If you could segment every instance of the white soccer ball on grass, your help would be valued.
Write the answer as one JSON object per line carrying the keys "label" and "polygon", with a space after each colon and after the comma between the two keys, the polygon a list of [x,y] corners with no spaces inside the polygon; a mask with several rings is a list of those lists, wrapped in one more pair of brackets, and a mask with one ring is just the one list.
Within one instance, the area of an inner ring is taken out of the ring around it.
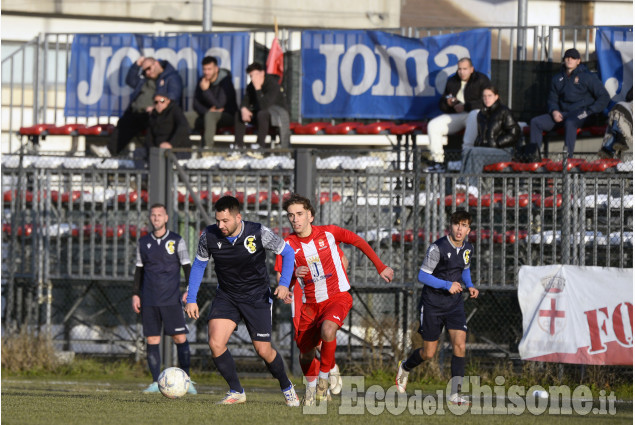
{"label": "white soccer ball on grass", "polygon": [[191,382],[189,377],[182,369],[175,367],[171,367],[162,371],[158,379],[158,386],[160,391],[165,397],[173,399],[181,397],[187,393]]}

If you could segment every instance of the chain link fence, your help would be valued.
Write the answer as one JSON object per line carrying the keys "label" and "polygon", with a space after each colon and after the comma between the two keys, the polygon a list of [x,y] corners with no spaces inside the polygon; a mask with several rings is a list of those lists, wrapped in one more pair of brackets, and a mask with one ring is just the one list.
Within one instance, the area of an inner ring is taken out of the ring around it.
{"label": "chain link fence", "polygon": [[[3,322],[7,331],[24,326],[48,326],[58,349],[96,356],[128,356],[143,360],[145,347],[139,319],[132,311],[130,300],[137,239],[149,231],[148,206],[162,197],[169,209],[170,228],[185,237],[193,259],[201,230],[213,219],[213,204],[221,195],[232,194],[241,201],[245,219],[263,223],[284,237],[292,231],[281,204],[298,186],[298,176],[307,177],[312,185],[316,209],[316,224],[335,224],[353,231],[368,241],[385,263],[395,269],[395,281],[389,285],[380,280],[372,264],[358,249],[344,245],[355,304],[338,336],[339,363],[388,365],[416,344],[417,311],[421,287],[416,277],[428,245],[446,233],[448,215],[459,207],[470,211],[474,220],[469,238],[475,246],[471,274],[482,295],[466,303],[469,329],[468,352],[481,363],[518,357],[517,345],[522,335],[521,316],[515,292],[521,265],[571,264],[633,268],[633,192],[632,163],[627,159],[602,171],[585,169],[582,162],[565,163],[558,157],[533,171],[508,169],[471,175],[448,172],[428,172],[420,163],[419,149],[321,150],[310,151],[315,173],[292,151],[269,151],[245,154],[223,151],[201,151],[189,159],[168,159],[160,152],[161,161],[146,168],[129,159],[50,156],[4,155],[2,159]],[[290,306],[274,303],[274,344],[287,359],[298,357],[291,337]],[[253,350],[246,330],[241,324],[230,340],[231,351],[239,360],[240,371],[256,373],[267,372]],[[193,357],[203,368],[212,367],[207,344],[207,323],[188,321]],[[216,286],[216,276],[208,266],[198,301],[202,317],[206,317]],[[448,343],[442,341],[441,359],[449,352]],[[268,260],[273,285],[273,255]],[[157,183],[157,175],[165,175],[163,184]]]}

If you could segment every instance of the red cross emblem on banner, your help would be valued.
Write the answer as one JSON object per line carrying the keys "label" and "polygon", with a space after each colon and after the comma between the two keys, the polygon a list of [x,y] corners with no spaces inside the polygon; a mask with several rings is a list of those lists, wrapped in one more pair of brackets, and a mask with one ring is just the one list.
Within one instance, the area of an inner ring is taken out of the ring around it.
{"label": "red cross emblem on banner", "polygon": [[[556,299],[551,297],[550,304],[550,309],[543,310],[539,310],[539,320],[540,327],[546,331],[546,329],[542,326],[545,321],[548,321],[549,334],[553,336],[556,332],[556,320],[560,318],[565,319],[565,310],[556,310]],[[540,318],[546,318],[547,320],[541,319]]]}

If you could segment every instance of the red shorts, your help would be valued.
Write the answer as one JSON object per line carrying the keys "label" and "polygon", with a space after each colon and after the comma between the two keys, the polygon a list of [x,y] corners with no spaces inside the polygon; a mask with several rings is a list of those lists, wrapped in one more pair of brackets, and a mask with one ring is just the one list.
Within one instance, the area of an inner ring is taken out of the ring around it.
{"label": "red shorts", "polygon": [[321,325],[326,320],[332,321],[341,327],[352,306],[353,300],[349,292],[342,292],[320,303],[303,304],[301,309],[296,339],[297,345],[301,353],[305,353],[313,349],[319,345],[321,338]]}

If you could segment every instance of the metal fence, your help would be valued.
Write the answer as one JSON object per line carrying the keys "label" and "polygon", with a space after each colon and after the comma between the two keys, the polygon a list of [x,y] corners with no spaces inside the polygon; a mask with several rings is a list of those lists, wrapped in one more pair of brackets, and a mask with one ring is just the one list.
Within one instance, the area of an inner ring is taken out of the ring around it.
{"label": "metal fence", "polygon": [[[65,92],[73,33],[45,33],[22,46],[2,60],[2,140],[5,152],[15,152],[19,146],[16,134],[20,127],[44,123],[60,126],[66,124],[83,124],[89,125],[115,123],[118,117],[103,116],[86,118],[64,117]],[[562,51],[574,46],[579,49],[585,62],[593,56],[595,45],[593,39],[597,26],[534,26],[526,27],[504,26],[500,27],[488,27],[492,35],[492,61],[506,61],[507,66],[497,66],[493,71],[492,80],[502,88],[502,97],[507,105],[513,105],[514,90],[524,86],[515,84],[514,64],[527,61],[550,61],[559,62]],[[302,31],[281,29],[280,40],[286,52],[284,85],[290,102],[292,119],[301,122],[300,104],[302,95],[300,86],[301,60],[299,55]],[[273,31],[252,31],[250,53],[253,60],[264,61],[274,36]],[[469,27],[455,27],[423,28],[405,27],[384,30],[411,37],[419,37],[460,32],[475,28]]]}
{"label": "metal fence", "polygon": [[[567,264],[633,268],[633,190],[632,167],[623,172],[618,167],[601,173],[585,172],[564,165],[561,171],[486,173],[471,176],[454,173],[431,173],[421,169],[418,150],[331,151],[320,149],[303,156],[293,151],[277,151],[247,156],[229,152],[203,152],[199,157],[179,160],[156,149],[150,156],[150,171],[127,159],[3,155],[2,162],[2,251],[3,323],[8,330],[27,325],[48,326],[58,348],[96,355],[118,355],[142,358],[144,347],[139,320],[129,306],[137,238],[149,231],[148,206],[160,200],[168,205],[171,229],[184,236],[193,258],[200,232],[213,216],[213,202],[226,192],[240,198],[245,219],[261,222],[285,237],[291,230],[282,207],[285,196],[301,187],[312,187],[317,211],[315,224],[336,224],[355,232],[369,242],[385,263],[396,269],[394,282],[389,285],[380,280],[372,264],[357,250],[349,246],[342,247],[350,261],[349,272],[355,305],[338,337],[343,362],[349,358],[386,363],[410,347],[420,288],[416,275],[428,245],[446,233],[448,214],[460,207],[470,211],[474,220],[469,238],[475,246],[471,276],[483,293],[479,299],[466,304],[471,329],[468,350],[484,359],[518,356],[516,346],[522,333],[520,313],[515,294],[521,265]],[[289,307],[277,303],[274,312],[274,343],[285,356],[293,356]],[[245,329],[241,325],[230,341],[233,353],[243,361],[242,370],[261,371],[262,363],[257,361]],[[189,322],[194,357],[205,367],[210,365],[205,321]],[[217,278],[209,266],[198,298],[202,318],[211,304]],[[269,268],[273,272],[273,257],[269,256]]]}

